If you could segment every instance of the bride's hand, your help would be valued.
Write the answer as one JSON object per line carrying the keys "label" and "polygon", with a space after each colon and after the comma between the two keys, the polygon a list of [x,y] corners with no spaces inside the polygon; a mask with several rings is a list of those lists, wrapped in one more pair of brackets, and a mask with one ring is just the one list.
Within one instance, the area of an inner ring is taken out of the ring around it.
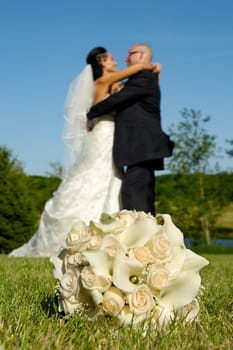
{"label": "bride's hand", "polygon": [[155,73],[160,73],[162,69],[162,65],[160,63],[156,62],[154,63],[152,63],[152,72]]}
{"label": "bride's hand", "polygon": [[88,120],[87,118],[86,124],[86,128],[88,132],[91,131],[92,131],[93,127],[94,127],[93,122],[92,120]]}

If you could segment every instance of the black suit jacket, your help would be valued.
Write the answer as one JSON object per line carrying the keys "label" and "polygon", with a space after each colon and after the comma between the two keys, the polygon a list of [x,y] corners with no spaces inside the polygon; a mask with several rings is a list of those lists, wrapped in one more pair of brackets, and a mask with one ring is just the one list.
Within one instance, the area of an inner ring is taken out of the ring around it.
{"label": "black suit jacket", "polygon": [[163,157],[167,157],[171,156],[174,143],[170,141],[169,136],[164,133],[161,128],[160,107],[160,89],[157,81],[157,77],[150,71],[144,70],[129,78],[122,90],[114,94],[105,100],[93,106],[87,115],[89,120],[115,110],[116,111],[115,124],[115,130],[113,151],[113,155],[116,166],[121,167],[135,164],[150,160],[154,160],[154,169],[163,169],[162,161]]}

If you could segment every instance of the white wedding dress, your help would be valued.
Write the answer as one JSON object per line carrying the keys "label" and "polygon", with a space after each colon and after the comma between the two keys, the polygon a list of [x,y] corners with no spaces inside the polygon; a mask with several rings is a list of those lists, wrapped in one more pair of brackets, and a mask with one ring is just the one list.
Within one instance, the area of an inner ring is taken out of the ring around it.
{"label": "white wedding dress", "polygon": [[79,163],[61,183],[51,199],[47,201],[43,212],[41,218],[38,230],[30,240],[29,242],[11,252],[9,256],[23,256],[44,257],[56,254],[61,248],[65,246],[65,240],[72,225],[80,219],[88,224],[90,220],[98,221],[102,212],[113,213],[120,210],[120,197],[121,175],[114,166],[112,159],[112,152],[114,128],[114,121],[112,115],[96,119],[94,129],[87,134],[82,159]]}

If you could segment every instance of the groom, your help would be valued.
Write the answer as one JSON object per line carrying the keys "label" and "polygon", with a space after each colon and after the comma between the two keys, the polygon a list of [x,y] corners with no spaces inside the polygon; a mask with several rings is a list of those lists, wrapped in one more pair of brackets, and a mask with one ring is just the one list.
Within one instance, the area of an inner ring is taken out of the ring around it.
{"label": "groom", "polygon": [[[155,170],[164,170],[163,158],[171,156],[174,144],[165,133],[161,130],[160,105],[160,89],[158,83],[158,73],[157,75],[148,70],[143,70],[128,79],[121,91],[118,92],[101,102],[92,107],[87,116],[89,120],[115,110],[116,111],[115,124],[115,130],[113,150],[113,156],[116,166],[120,168],[124,168],[124,174],[121,192],[122,197],[123,209],[143,211],[155,214]],[[138,63],[150,63],[152,58],[152,50],[147,44],[135,44],[129,50],[126,59],[128,66]]]}

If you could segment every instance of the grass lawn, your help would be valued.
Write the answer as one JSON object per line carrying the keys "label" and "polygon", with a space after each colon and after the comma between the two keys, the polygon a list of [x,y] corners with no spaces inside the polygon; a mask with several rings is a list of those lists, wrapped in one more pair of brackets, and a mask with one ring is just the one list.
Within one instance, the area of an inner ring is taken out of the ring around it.
{"label": "grass lawn", "polygon": [[124,350],[137,349],[182,350],[209,349],[214,350],[233,349],[233,254],[205,254],[206,258],[210,261],[210,265],[204,268],[201,273],[202,281],[205,289],[201,299],[201,309],[198,319],[190,325],[184,325],[180,322],[171,324],[168,328],[160,332],[150,328],[144,336],[142,327],[135,329],[129,326],[125,327],[118,326],[114,319],[105,318],[92,322],[87,321],[85,316],[76,315],[66,320],[56,313],[54,299],[54,289],[56,282],[53,277],[51,265],[47,259],[25,258],[10,258],[0,254],[0,350],[27,349],[39,350],[48,349],[88,350],[95,349],[120,349]]}

